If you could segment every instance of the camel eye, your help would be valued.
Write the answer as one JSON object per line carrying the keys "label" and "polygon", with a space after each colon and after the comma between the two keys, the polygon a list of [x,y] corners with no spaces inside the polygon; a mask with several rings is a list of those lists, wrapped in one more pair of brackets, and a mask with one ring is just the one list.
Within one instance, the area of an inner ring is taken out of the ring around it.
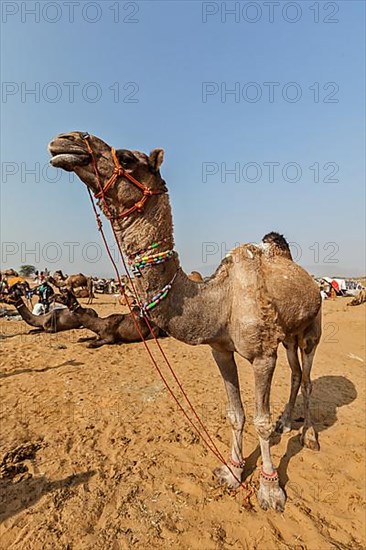
{"label": "camel eye", "polygon": [[82,134],[81,132],[81,138],[84,139],[88,139],[90,136],[91,135],[87,132],[83,132]]}
{"label": "camel eye", "polygon": [[137,162],[137,158],[130,151],[126,150],[122,150],[118,152],[118,156],[120,163],[124,169],[131,169]]}

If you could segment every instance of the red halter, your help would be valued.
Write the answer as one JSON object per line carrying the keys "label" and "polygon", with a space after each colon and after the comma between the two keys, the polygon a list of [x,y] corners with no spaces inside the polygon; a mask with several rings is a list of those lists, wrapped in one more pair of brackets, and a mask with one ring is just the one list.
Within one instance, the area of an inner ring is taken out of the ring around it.
{"label": "red halter", "polygon": [[[111,150],[112,158],[115,166],[112,174],[103,187],[97,165],[94,153],[88,140],[90,136],[88,134],[82,138],[85,140],[87,148],[91,156],[94,170],[100,190],[94,195],[96,199],[101,199],[106,206],[106,209],[109,214],[109,207],[106,205],[105,194],[109,188],[113,186],[119,177],[124,177],[127,179],[143,192],[143,197],[130,208],[113,218],[115,220],[128,216],[134,212],[142,212],[146,202],[150,196],[166,193],[165,191],[153,190],[150,189],[136,179],[123,169],[117,157],[116,151],[112,146]],[[113,217],[107,216],[110,220]]]}

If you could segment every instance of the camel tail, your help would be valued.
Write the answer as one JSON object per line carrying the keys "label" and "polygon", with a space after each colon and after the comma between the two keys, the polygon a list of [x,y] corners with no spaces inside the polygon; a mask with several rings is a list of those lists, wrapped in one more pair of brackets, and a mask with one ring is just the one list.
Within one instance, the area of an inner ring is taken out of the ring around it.
{"label": "camel tail", "polygon": [[289,245],[287,241],[284,236],[276,232],[272,232],[265,235],[262,239],[263,244],[267,245],[269,251],[271,256],[282,256],[292,260],[292,257]]}

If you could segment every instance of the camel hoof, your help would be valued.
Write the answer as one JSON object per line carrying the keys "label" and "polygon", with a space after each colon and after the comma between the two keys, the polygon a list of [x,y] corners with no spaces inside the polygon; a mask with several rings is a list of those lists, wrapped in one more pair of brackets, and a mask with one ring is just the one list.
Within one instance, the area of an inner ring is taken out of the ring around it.
{"label": "camel hoof", "polygon": [[259,505],[263,510],[267,510],[271,508],[278,512],[283,512],[285,507],[286,497],[284,492],[278,484],[276,484],[272,481],[268,481],[261,479],[260,482],[260,487],[257,493],[257,497]]}
{"label": "camel hoof", "polygon": [[226,465],[222,466],[217,468],[213,472],[215,477],[217,478],[221,485],[226,485],[230,489],[236,489],[240,486],[240,482],[243,469],[231,466],[231,468],[236,477],[233,476],[233,475]]}
{"label": "camel hoof", "polygon": [[320,450],[320,446],[318,440],[318,435],[314,428],[312,426],[308,428],[304,428],[301,437],[301,444],[305,447],[310,449],[314,451],[318,451]]}
{"label": "camel hoof", "polygon": [[87,344],[87,346],[86,347],[90,349],[96,349],[100,347],[101,347],[101,345],[95,342],[94,342]]}
{"label": "camel hoof", "polygon": [[291,425],[291,421],[288,420],[284,418],[279,418],[277,422],[276,421],[275,431],[276,433],[283,434],[288,433],[290,432],[292,428]]}

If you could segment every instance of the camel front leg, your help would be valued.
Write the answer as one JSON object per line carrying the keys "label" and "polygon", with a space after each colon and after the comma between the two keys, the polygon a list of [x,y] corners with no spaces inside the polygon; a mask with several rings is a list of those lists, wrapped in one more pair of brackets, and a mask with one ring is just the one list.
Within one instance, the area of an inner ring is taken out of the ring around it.
{"label": "camel front leg", "polygon": [[224,381],[228,402],[228,417],[232,430],[232,442],[231,453],[228,462],[230,469],[225,465],[215,469],[214,473],[222,483],[225,483],[228,487],[233,489],[239,487],[244,467],[244,462],[242,452],[242,437],[245,420],[245,417],[240,395],[240,390],[237,369],[233,352],[224,352],[213,349],[212,352]]}
{"label": "camel front leg", "polygon": [[260,477],[260,486],[257,495],[260,506],[264,509],[273,508],[278,511],[283,511],[286,498],[284,492],[280,487],[277,473],[273,466],[270,451],[270,439],[273,429],[270,412],[270,392],[272,379],[276,363],[277,354],[268,357],[258,358],[254,360],[253,364],[255,383],[255,413],[254,424],[259,437],[262,459],[262,465]]}
{"label": "camel front leg", "polygon": [[113,339],[114,338],[106,338],[102,339],[98,338],[96,339],[87,345],[87,348],[91,349],[95,349],[103,346],[104,345],[110,345],[115,343]]}
{"label": "camel front leg", "polygon": [[95,334],[94,336],[82,337],[78,338],[77,342],[80,343],[92,341],[96,340],[98,338]]}

